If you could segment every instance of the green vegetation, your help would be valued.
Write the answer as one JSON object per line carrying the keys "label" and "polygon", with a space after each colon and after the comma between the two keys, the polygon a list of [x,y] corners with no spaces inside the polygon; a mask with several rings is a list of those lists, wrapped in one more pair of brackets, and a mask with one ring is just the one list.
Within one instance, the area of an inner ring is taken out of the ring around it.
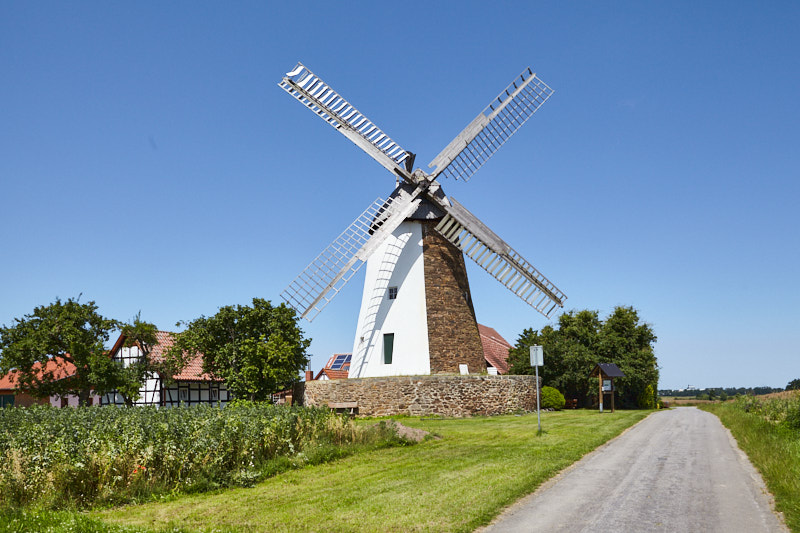
{"label": "green vegetation", "polygon": [[648,415],[647,411],[619,411],[614,414],[578,410],[542,413],[547,432],[537,438],[536,415],[457,419],[400,419],[405,425],[426,430],[437,436],[415,446],[389,448],[353,455],[338,461],[300,470],[293,470],[266,480],[252,488],[227,490],[221,493],[185,496],[161,503],[151,503],[97,512],[91,515],[104,521],[140,527],[163,528],[178,526],[191,530],[218,528],[225,531],[469,531],[490,521],[501,509],[534,490],[544,481],[592,450]]}
{"label": "green vegetation", "polygon": [[[18,388],[39,397],[74,394],[78,396],[81,405],[87,405],[91,390],[100,395],[115,389],[127,392],[135,398],[147,372],[159,370],[144,363],[125,368],[111,361],[104,346],[113,331],[121,328],[132,342],[151,343],[155,341],[155,326],[140,320],[138,315],[130,325],[104,317],[97,312],[98,308],[94,301],[83,303],[71,298],[64,302],[59,299],[49,305],[36,307],[31,314],[15,319],[13,326],[0,326],[0,375],[14,371]],[[74,374],[65,379],[65,370],[73,370]],[[45,366],[51,360],[55,365]]]}
{"label": "green vegetation", "polygon": [[618,405],[629,408],[651,408],[655,397],[652,391],[644,405],[639,404],[649,386],[653,392],[657,389],[659,374],[653,346],[657,339],[650,325],[641,323],[637,311],[630,307],[617,307],[604,321],[600,320],[598,311],[583,310],[564,313],[559,317],[557,327],[546,326],[540,331],[525,329],[509,353],[510,374],[534,374],[534,369],[530,366],[529,347],[537,344],[543,346],[546,364],[540,369],[542,384],[554,387],[563,392],[566,397],[578,399],[580,405],[587,407],[597,402],[597,378],[590,378],[589,374],[597,363],[615,363],[626,376],[614,380]]}
{"label": "green vegetation", "polygon": [[233,486],[248,486],[276,473],[308,464],[315,464],[348,455],[360,446],[370,448],[403,443],[392,429],[385,426],[370,428],[358,426],[343,416],[324,410],[236,402],[222,409],[207,406],[167,409],[151,407],[124,409],[109,406],[72,409],[59,409],[43,406],[0,410],[0,509],[68,509],[151,499],[159,495],[204,491]]}
{"label": "green vegetation", "polygon": [[552,409],[559,410],[563,408],[566,402],[564,396],[556,389],[552,387],[542,386],[540,393],[541,407],[544,409]]}
{"label": "green vegetation", "polygon": [[175,358],[198,353],[203,353],[203,370],[216,377],[223,379],[227,388],[235,397],[255,401],[267,401],[272,393],[290,388],[308,363],[306,352],[311,340],[305,339],[298,325],[294,310],[282,303],[276,307],[264,299],[253,298],[252,307],[238,305],[221,307],[217,313],[210,317],[202,316],[188,323],[185,331],[175,335],[175,343],[167,352],[168,356]]}
{"label": "green vegetation", "polygon": [[[0,532],[27,533],[144,533],[151,531],[145,528],[129,527],[107,524],[98,519],[93,518],[80,513],[65,511],[35,511],[23,509],[0,509]],[[182,530],[177,529],[171,530],[164,530],[163,533],[177,533]]]}
{"label": "green vegetation", "polygon": [[729,428],[741,448],[748,456],[750,460],[761,473],[770,492],[774,495],[776,508],[784,514],[785,521],[792,531],[800,531],[800,397],[786,398],[761,399],[748,396],[738,398],[732,402],[701,405],[701,408],[717,415],[725,426]]}

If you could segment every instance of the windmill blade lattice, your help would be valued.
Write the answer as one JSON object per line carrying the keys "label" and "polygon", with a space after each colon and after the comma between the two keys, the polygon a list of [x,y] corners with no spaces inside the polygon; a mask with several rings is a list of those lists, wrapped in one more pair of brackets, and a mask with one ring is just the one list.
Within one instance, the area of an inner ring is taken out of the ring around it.
{"label": "windmill blade lattice", "polygon": [[416,210],[420,203],[419,190],[411,194],[401,191],[399,195],[385,200],[378,198],[343,232],[298,275],[281,294],[281,297],[303,317],[310,321],[332,300],[369,257],[403,221]]}
{"label": "windmill blade lattice", "polygon": [[298,63],[294,69],[286,75],[278,85],[355,143],[383,166],[392,172],[402,168],[405,161],[410,155],[366,117],[322,80],[301,63]]}
{"label": "windmill blade lattice", "polygon": [[561,308],[566,297],[557,287],[469,211],[451,197],[452,206],[447,209],[447,214],[434,229],[524,301],[549,319],[556,308]]}
{"label": "windmill blade lattice", "polygon": [[528,67],[460,133],[428,166],[437,169],[431,174],[433,178],[441,175],[455,179],[468,180],[538,109],[552,94],[553,90],[538,78]]}

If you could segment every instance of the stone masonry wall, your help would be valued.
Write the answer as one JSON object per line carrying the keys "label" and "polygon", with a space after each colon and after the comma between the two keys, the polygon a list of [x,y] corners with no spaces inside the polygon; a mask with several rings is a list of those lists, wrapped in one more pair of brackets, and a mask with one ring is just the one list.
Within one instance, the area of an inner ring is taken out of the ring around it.
{"label": "stone masonry wall", "polygon": [[536,409],[535,376],[511,375],[500,376],[484,375],[433,375],[425,376],[384,377],[310,381],[305,383],[303,405],[325,407],[330,403],[357,402],[359,416],[385,416],[401,414],[416,416],[435,414],[454,417],[505,414],[523,411],[527,413]]}
{"label": "stone masonry wall", "polygon": [[427,318],[431,374],[444,373],[459,373],[459,364],[467,364],[470,373],[485,373],[486,365],[475,313],[472,303],[463,254],[433,229],[437,221],[425,221],[423,227],[423,253]]}

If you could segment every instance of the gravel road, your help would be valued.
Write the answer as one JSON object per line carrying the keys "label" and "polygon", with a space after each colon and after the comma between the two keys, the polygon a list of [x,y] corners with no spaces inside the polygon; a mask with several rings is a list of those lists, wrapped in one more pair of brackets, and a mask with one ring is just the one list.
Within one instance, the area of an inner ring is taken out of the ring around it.
{"label": "gravel road", "polygon": [[482,532],[651,532],[783,532],[788,530],[771,508],[771,499],[760,476],[717,417],[692,407],[683,407],[654,413],[617,438],[596,450],[532,494],[510,507]]}

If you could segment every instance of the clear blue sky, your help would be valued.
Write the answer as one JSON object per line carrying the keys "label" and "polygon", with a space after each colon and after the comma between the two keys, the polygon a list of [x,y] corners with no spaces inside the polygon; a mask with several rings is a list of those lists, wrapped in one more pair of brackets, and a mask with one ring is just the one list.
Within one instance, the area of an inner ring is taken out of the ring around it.
{"label": "clear blue sky", "polygon": [[[800,376],[800,223],[800,6],[795,2],[518,2],[272,2],[5,2],[0,10],[0,325],[58,297],[98,301],[102,314],[127,321],[137,313],[164,329],[256,296],[277,301],[284,286],[377,196],[387,197],[395,182],[390,174],[275,85],[298,60],[304,62],[425,165],[515,76],[529,64],[556,93],[469,183],[444,183],[445,191],[464,204],[568,294],[567,309],[597,309],[604,317],[617,305],[634,306],[656,332],[662,388],[780,385]],[[469,269],[478,319],[514,343],[524,327],[542,328],[548,322],[473,264]],[[363,278],[357,276],[312,324],[304,323],[316,371],[334,351],[351,351]]]}

